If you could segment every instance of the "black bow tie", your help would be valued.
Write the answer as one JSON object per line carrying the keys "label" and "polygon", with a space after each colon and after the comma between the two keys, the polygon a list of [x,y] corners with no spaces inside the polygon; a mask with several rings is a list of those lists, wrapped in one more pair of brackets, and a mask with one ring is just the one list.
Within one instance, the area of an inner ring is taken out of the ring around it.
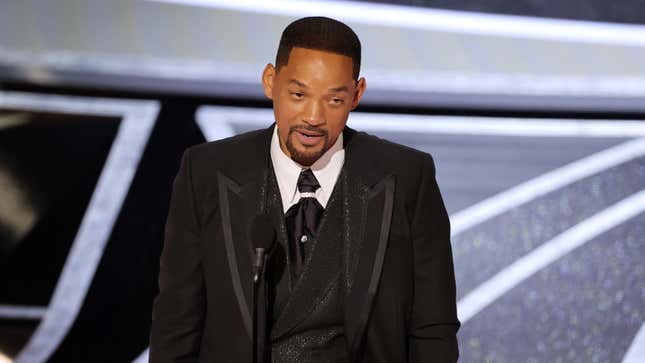
{"label": "black bow tie", "polygon": [[293,275],[293,282],[297,278],[302,270],[305,259],[304,244],[317,236],[318,225],[324,209],[313,194],[320,186],[313,173],[310,169],[305,169],[300,173],[297,184],[298,191],[301,193],[313,193],[302,195],[298,203],[290,207],[285,214],[285,221],[287,229],[289,242],[289,257]]}

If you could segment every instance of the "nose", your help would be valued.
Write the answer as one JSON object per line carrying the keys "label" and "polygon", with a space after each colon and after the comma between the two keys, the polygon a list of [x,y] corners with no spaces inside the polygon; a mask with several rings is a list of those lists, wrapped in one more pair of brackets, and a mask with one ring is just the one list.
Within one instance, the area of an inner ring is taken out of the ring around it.
{"label": "nose", "polygon": [[308,102],[307,106],[303,114],[303,121],[308,124],[312,126],[317,126],[322,124],[325,122],[324,117],[324,107],[320,101],[311,100],[313,101]]}

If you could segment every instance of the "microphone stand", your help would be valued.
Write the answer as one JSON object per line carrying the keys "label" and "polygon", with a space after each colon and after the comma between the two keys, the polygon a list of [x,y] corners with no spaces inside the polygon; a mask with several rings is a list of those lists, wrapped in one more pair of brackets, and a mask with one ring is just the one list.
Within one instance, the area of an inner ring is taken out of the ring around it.
{"label": "microphone stand", "polygon": [[266,363],[267,351],[267,290],[264,275],[264,271],[265,253],[264,249],[256,248],[256,260],[253,282],[253,363]]}

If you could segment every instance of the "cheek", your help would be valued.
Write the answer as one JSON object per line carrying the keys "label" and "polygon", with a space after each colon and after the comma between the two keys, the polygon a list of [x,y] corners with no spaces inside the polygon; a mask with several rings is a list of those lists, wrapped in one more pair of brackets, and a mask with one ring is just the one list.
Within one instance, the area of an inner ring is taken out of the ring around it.
{"label": "cheek", "polygon": [[284,129],[288,129],[290,125],[297,116],[298,112],[289,102],[282,101],[274,102],[273,109],[274,107],[274,114],[279,127]]}
{"label": "cheek", "polygon": [[335,134],[339,134],[345,126],[348,117],[348,113],[341,110],[336,110],[330,113],[328,118],[329,130]]}

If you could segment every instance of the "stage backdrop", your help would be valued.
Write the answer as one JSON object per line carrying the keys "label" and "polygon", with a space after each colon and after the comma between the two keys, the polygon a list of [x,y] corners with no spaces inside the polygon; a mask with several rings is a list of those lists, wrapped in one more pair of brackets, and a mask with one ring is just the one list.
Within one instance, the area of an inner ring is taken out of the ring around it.
{"label": "stage backdrop", "polygon": [[[320,1],[295,2],[191,0],[43,1],[5,1],[0,4],[0,362],[146,362],[152,303],[157,290],[158,266],[171,187],[183,151],[188,146],[270,126],[274,115],[258,83],[265,63],[273,62],[281,30],[291,21],[305,15],[325,15],[344,20],[356,30],[363,44],[363,73],[368,86],[363,105],[349,117],[349,126],[433,154],[439,183],[450,217],[461,327],[459,337],[462,362],[602,362],[632,363],[645,361],[645,155],[645,31],[638,7],[621,1],[605,9],[596,2],[571,1],[552,8],[529,1],[515,2],[517,9],[486,1],[436,3],[451,10],[433,8],[433,2],[374,2]],[[503,15],[499,14],[552,15],[560,19]]]}

